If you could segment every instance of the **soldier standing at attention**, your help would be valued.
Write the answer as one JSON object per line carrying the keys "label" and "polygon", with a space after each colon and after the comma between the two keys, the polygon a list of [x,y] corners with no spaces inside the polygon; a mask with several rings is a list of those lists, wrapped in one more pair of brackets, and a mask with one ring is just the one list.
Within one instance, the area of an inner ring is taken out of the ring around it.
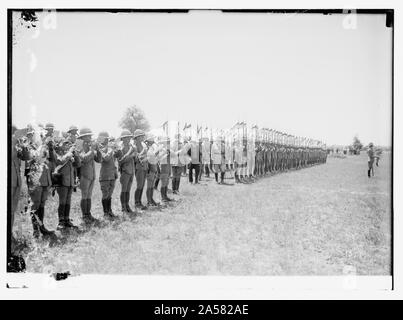
{"label": "soldier standing at attention", "polygon": [[81,168],[80,186],[82,199],[80,204],[81,206],[83,220],[86,225],[93,224],[98,225],[100,221],[93,217],[91,213],[91,201],[92,193],[96,177],[95,168],[95,162],[101,162],[101,155],[97,144],[92,141],[92,133],[89,128],[84,127],[80,131],[78,138],[83,141],[83,148],[81,152],[80,151]]}
{"label": "soldier standing at attention", "polygon": [[120,199],[123,212],[129,213],[133,213],[133,212],[129,205],[131,188],[135,171],[134,160],[136,153],[136,149],[130,145],[130,141],[133,135],[127,130],[123,130],[120,136],[120,140],[122,141],[122,148],[118,154],[118,160],[120,176],[121,190]]}
{"label": "soldier standing at attention", "polygon": [[374,175],[373,168],[373,164],[375,159],[374,156],[373,143],[371,142],[370,144],[369,142],[367,154],[368,156],[368,178],[372,177],[371,176],[371,170],[372,172],[372,176]]}
{"label": "soldier standing at attention", "polygon": [[193,171],[195,171],[195,184],[199,184],[200,166],[200,161],[201,153],[200,146],[198,142],[194,140],[190,140],[190,146],[188,152],[189,157],[190,155],[190,159],[189,178],[189,183],[193,184]]}
{"label": "soldier standing at attention", "polygon": [[210,153],[211,145],[209,139],[206,137],[203,138],[202,147],[202,165],[205,173],[205,177],[210,177],[210,172],[209,168],[210,164]]}
{"label": "soldier standing at attention", "polygon": [[[223,151],[222,140],[220,136],[218,136],[214,141],[211,150],[211,156],[213,164],[214,173],[216,182],[219,184],[223,184],[224,182],[225,170],[225,160],[223,155],[224,149]],[[218,175],[220,172],[220,181],[218,181]]]}
{"label": "soldier standing at attention", "polygon": [[147,157],[148,169],[146,179],[147,177],[147,189],[146,193],[147,197],[147,206],[158,206],[159,204],[154,201],[153,196],[156,174],[157,174],[158,158],[159,148],[155,141],[153,134],[148,134],[145,140],[147,147]]}
{"label": "soldier standing at attention", "polygon": [[160,142],[160,150],[158,156],[159,161],[160,165],[160,172],[161,188],[160,190],[161,194],[161,198],[163,202],[168,202],[173,201],[167,195],[170,171],[170,150],[169,139],[167,138],[163,138]]}
{"label": "soldier standing at attention", "polygon": [[118,177],[117,170],[115,163],[116,154],[114,149],[109,145],[109,134],[106,132],[100,132],[98,136],[99,147],[101,166],[99,178],[100,186],[102,194],[102,205],[105,218],[113,220],[118,217],[113,214],[111,206],[112,201],[112,197],[117,177]]}
{"label": "soldier standing at attention", "polygon": [[135,192],[135,207],[141,210],[145,210],[148,208],[143,205],[141,201],[144,187],[148,170],[147,153],[147,147],[144,142],[145,136],[144,130],[136,129],[134,133],[134,137],[136,152],[137,150],[137,156],[133,159],[135,159],[135,174],[137,186]]}
{"label": "soldier standing at attention", "polygon": [[171,156],[170,160],[172,171],[172,189],[174,194],[179,194],[179,190],[181,175],[183,171],[183,167],[185,164],[185,156],[187,152],[189,145],[185,147],[182,143],[180,134],[176,134],[173,143],[170,154]]}

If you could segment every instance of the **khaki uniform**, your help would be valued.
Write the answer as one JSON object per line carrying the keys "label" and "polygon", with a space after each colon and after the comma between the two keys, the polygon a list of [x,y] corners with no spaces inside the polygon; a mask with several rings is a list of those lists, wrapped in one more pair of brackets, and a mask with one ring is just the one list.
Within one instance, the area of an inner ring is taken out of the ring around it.
{"label": "khaki uniform", "polygon": [[115,183],[118,176],[116,167],[115,162],[115,154],[112,148],[105,147],[100,150],[100,154],[101,166],[99,178],[102,195],[102,199],[107,199],[111,198],[115,187]]}
{"label": "khaki uniform", "polygon": [[91,199],[94,185],[96,177],[95,168],[95,162],[101,162],[101,155],[100,151],[88,150],[90,151],[84,152],[84,151],[80,153],[81,167],[80,187],[82,195],[83,200],[87,199]]}

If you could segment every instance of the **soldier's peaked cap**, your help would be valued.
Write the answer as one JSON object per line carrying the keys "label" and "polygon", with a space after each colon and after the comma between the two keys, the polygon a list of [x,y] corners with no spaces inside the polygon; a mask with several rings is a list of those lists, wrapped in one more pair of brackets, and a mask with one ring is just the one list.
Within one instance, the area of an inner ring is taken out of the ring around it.
{"label": "soldier's peaked cap", "polygon": [[45,125],[45,129],[54,129],[54,124],[50,123],[48,123]]}
{"label": "soldier's peaked cap", "polygon": [[136,129],[133,135],[135,139],[136,138],[141,136],[145,136],[145,132],[144,131],[140,129]]}
{"label": "soldier's peaked cap", "polygon": [[91,135],[93,134],[91,130],[89,129],[90,128],[84,127],[80,129],[78,138],[82,138],[82,137]]}

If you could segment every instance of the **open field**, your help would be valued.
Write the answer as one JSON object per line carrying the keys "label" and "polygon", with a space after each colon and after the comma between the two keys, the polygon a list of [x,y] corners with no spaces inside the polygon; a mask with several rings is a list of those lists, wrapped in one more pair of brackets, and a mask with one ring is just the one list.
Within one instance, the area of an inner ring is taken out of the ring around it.
{"label": "open field", "polygon": [[[344,159],[329,158],[327,164],[262,178],[253,184],[228,186],[218,185],[212,180],[204,181],[199,185],[191,185],[182,177],[181,195],[172,197],[180,200],[173,206],[161,210],[147,211],[132,219],[125,217],[102,228],[95,228],[62,244],[50,247],[47,242],[33,240],[29,216],[16,214],[15,232],[20,241],[29,272],[64,272],[68,270],[73,274],[93,273],[106,274],[234,275],[341,275],[346,268],[354,268],[359,275],[390,275],[391,243],[391,179],[390,154],[383,154],[379,168],[375,167],[375,177],[369,179],[366,175],[366,155],[350,156]],[[48,200],[46,208],[46,225],[55,229],[57,224],[57,195]],[[93,215],[102,218],[99,183],[96,183],[93,200]],[[80,190],[73,194],[72,217],[76,224],[81,222],[79,204]],[[119,199],[120,187],[118,182],[113,201],[114,212],[121,215]],[[159,201],[159,191],[155,197]],[[131,197],[133,202],[134,185]]]}

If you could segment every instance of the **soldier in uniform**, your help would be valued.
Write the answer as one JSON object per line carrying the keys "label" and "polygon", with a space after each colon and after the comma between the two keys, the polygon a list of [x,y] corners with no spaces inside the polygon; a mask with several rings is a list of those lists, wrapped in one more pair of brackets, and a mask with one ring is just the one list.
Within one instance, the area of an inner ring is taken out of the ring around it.
{"label": "soldier in uniform", "polygon": [[[223,184],[224,182],[225,170],[225,159],[223,147],[222,143],[222,139],[219,135],[214,141],[211,150],[211,156],[213,164],[213,168],[216,182],[219,184]],[[218,175],[220,172],[220,182],[218,179]]]}
{"label": "soldier in uniform", "polygon": [[169,142],[170,142],[168,138],[163,138],[160,142],[160,150],[158,156],[159,161],[160,165],[160,172],[161,188],[160,190],[161,194],[161,198],[163,202],[168,202],[173,201],[167,195],[169,179],[170,171],[170,146]]}
{"label": "soldier in uniform", "polygon": [[95,168],[95,162],[101,162],[101,154],[98,147],[98,144],[92,141],[92,133],[89,128],[83,127],[80,131],[78,138],[83,141],[83,148],[80,153],[81,167],[80,186],[82,199],[80,204],[82,212],[82,216],[83,220],[86,225],[93,224],[99,224],[99,220],[92,216],[91,212],[92,202],[91,204],[92,193],[96,177]]}
{"label": "soldier in uniform", "polygon": [[181,141],[181,137],[180,134],[176,134],[171,149],[170,156],[171,156],[170,160],[172,172],[172,189],[174,194],[179,194],[179,190],[181,175],[183,171],[183,166],[186,165],[186,160],[185,156],[187,152],[190,145],[184,146]]}
{"label": "soldier in uniform", "polygon": [[233,177],[234,167],[234,152],[232,144],[230,140],[228,139],[226,139],[225,144],[225,159],[226,171],[228,171],[231,178]]}
{"label": "soldier in uniform", "polygon": [[117,177],[118,177],[117,170],[115,163],[115,160],[118,155],[113,147],[109,145],[109,136],[108,132],[100,132],[98,136],[100,158],[101,166],[99,178],[100,186],[102,194],[102,205],[105,218],[110,219],[114,219],[118,217],[114,214],[112,210],[112,197],[114,190]]}
{"label": "soldier in uniform", "polygon": [[211,145],[209,139],[206,137],[203,138],[202,147],[202,165],[205,172],[205,177],[210,177],[210,172],[209,168],[210,164],[210,153]]}
{"label": "soldier in uniform", "polygon": [[33,228],[33,235],[35,238],[39,238],[40,234],[47,237],[55,234],[47,229],[44,224],[45,206],[48,197],[49,189],[52,185],[50,167],[51,169],[50,163],[55,162],[55,155],[52,141],[48,141],[48,144],[43,143],[40,145],[31,144],[29,159],[27,163],[29,169],[29,173],[27,180],[28,193],[32,201],[31,212],[31,217]]}
{"label": "soldier in uniform", "polygon": [[200,163],[201,153],[200,146],[198,142],[194,140],[190,140],[190,146],[188,152],[188,154],[190,157],[189,180],[189,183],[193,184],[193,170],[195,173],[195,184],[199,184],[200,167]]}
{"label": "soldier in uniform", "polygon": [[[67,138],[71,143],[71,144],[75,145],[77,140],[78,132],[78,127],[74,125],[71,125],[67,131],[68,136]],[[80,169],[79,167],[75,167],[74,170],[74,180],[76,185],[80,184],[79,183],[80,173]],[[73,191],[76,191],[75,187],[74,186]]]}
{"label": "soldier in uniform", "polygon": [[375,158],[374,150],[373,149],[373,143],[371,142],[370,144],[369,142],[367,154],[368,156],[368,178],[370,178],[371,176],[371,170],[372,172],[372,176],[374,175],[373,169],[373,165]]}
{"label": "soldier in uniform", "polygon": [[155,143],[155,139],[152,134],[148,134],[145,140],[147,147],[147,157],[148,169],[146,178],[147,180],[147,189],[146,193],[147,197],[147,205],[153,207],[160,205],[153,200],[153,195],[155,183],[155,179],[157,172],[158,162],[159,146]]}
{"label": "soldier in uniform", "polygon": [[130,145],[130,141],[133,135],[127,130],[123,130],[120,136],[120,140],[122,141],[122,147],[118,155],[118,160],[120,176],[121,190],[120,199],[123,212],[129,213],[133,213],[133,212],[129,205],[131,188],[135,171],[134,160],[135,154],[136,156],[136,151],[134,147]]}
{"label": "soldier in uniform", "polygon": [[58,230],[77,229],[77,227],[71,222],[70,218],[71,198],[74,185],[74,167],[79,167],[81,163],[80,159],[74,145],[73,146],[67,138],[61,142],[59,153],[56,153],[56,165],[55,172],[60,173],[61,177],[60,184],[55,187],[59,198],[58,215],[59,219]]}
{"label": "soldier in uniform", "polygon": [[137,128],[134,133],[134,141],[137,154],[134,159],[135,161],[135,175],[137,186],[136,184],[135,197],[135,207],[141,210],[145,210],[148,208],[141,203],[143,191],[145,184],[148,170],[147,153],[147,147],[144,142],[145,138],[145,134],[143,130]]}

